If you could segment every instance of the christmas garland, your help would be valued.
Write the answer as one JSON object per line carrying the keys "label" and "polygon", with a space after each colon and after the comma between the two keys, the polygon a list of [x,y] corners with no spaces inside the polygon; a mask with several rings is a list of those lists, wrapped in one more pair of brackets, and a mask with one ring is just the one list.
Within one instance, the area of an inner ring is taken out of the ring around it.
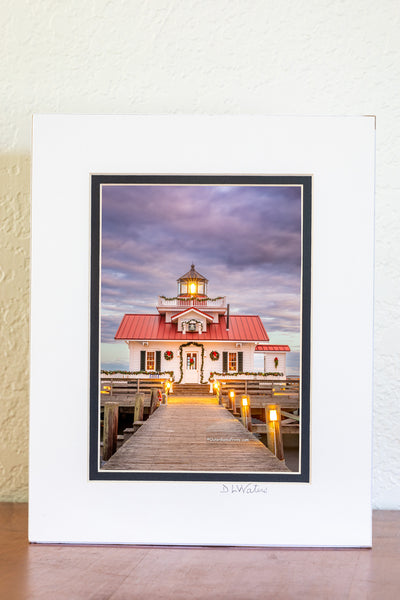
{"label": "christmas garland", "polygon": [[173,359],[174,354],[173,353],[171,350],[168,350],[164,352],[164,359],[168,361]]}
{"label": "christmas garland", "polygon": [[213,298],[196,296],[182,297],[167,297],[163,295],[159,297],[161,298],[168,301],[177,300],[190,300],[192,299],[202,301],[204,302],[209,301],[214,301],[225,298],[222,296]]}
{"label": "christmas garland", "polygon": [[133,371],[115,370],[111,371],[107,370],[101,370],[100,373],[104,375],[113,375],[117,374],[126,375],[138,375],[142,374],[151,375],[167,375],[171,378],[173,379],[174,377],[174,372],[172,371],[148,371],[144,370],[140,371]]}
{"label": "christmas garland", "polygon": [[262,377],[271,376],[282,376],[285,374],[278,372],[211,372],[210,374],[209,381],[213,380],[214,376],[231,377],[239,377],[243,375],[258,376],[264,376]]}
{"label": "christmas garland", "polygon": [[218,360],[220,356],[219,352],[215,351],[211,351],[210,354],[210,359],[214,361],[216,361]]}
{"label": "christmas garland", "polygon": [[180,358],[180,378],[177,382],[178,384],[182,382],[183,376],[183,353],[182,351],[183,347],[189,346],[192,345],[196,346],[201,347],[201,361],[200,378],[200,382],[203,384],[208,382],[203,380],[204,372],[204,345],[201,343],[190,341],[191,342],[184,343],[179,346]]}

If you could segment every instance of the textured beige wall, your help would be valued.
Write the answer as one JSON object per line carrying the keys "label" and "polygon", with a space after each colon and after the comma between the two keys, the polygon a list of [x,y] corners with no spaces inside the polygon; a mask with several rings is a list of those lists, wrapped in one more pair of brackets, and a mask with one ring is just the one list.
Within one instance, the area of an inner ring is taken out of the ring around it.
{"label": "textured beige wall", "polygon": [[[35,112],[152,113],[377,114],[376,262],[374,487],[373,495],[375,507],[400,507],[400,413],[399,408],[400,302],[400,204],[399,200],[400,144],[400,14],[398,0],[296,0],[114,0],[69,0],[65,2],[16,0],[3,5],[0,14],[0,183],[1,237],[0,274],[1,371],[0,500],[23,500],[27,498],[29,262],[29,182],[31,114]],[[344,357],[339,367],[346,368],[346,355],[358,346],[350,331],[342,331]]]}
{"label": "textured beige wall", "polygon": [[1,337],[0,350],[1,372],[0,417],[0,499],[22,501],[27,499],[28,459],[28,418],[29,368],[29,265],[30,208],[29,199],[30,163],[27,154],[0,154],[0,222],[1,230],[0,253],[0,325]]}

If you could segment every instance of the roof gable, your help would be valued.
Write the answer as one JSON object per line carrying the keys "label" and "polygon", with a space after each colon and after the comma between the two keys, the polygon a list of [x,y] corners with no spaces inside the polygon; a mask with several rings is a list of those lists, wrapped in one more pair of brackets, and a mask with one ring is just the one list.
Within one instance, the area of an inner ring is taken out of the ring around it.
{"label": "roof gable", "polygon": [[185,316],[189,316],[190,313],[194,313],[195,315],[197,314],[204,317],[209,321],[213,321],[213,317],[207,313],[204,312],[200,310],[195,307],[188,307],[188,308],[181,312],[176,314],[171,317],[171,321],[173,321],[181,317]]}

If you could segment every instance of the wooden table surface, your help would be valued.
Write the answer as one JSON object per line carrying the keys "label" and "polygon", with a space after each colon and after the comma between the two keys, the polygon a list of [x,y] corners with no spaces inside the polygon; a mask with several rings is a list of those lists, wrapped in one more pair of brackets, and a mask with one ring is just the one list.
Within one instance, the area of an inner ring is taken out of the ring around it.
{"label": "wooden table surface", "polygon": [[373,549],[266,549],[211,547],[168,547],[29,545],[27,541],[27,504],[0,503],[0,598],[7,600],[119,600],[206,599],[255,600],[259,598],[279,600],[302,599],[337,600],[397,600],[400,596],[400,511],[375,511],[373,519],[374,528]]}

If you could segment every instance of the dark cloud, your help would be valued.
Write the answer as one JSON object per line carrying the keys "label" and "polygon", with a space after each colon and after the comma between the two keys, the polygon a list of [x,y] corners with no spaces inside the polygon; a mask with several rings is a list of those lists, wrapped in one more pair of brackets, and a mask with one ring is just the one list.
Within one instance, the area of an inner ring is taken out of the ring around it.
{"label": "dark cloud", "polygon": [[193,261],[200,272],[209,279],[209,296],[226,295],[231,305],[232,313],[260,314],[270,336],[275,331],[299,332],[301,253],[301,196],[299,187],[233,186],[164,186],[104,186],[102,197],[102,340],[107,342],[113,339],[121,318],[125,312],[154,312],[157,296],[161,294],[172,296],[176,294],[176,279],[188,270]]}

